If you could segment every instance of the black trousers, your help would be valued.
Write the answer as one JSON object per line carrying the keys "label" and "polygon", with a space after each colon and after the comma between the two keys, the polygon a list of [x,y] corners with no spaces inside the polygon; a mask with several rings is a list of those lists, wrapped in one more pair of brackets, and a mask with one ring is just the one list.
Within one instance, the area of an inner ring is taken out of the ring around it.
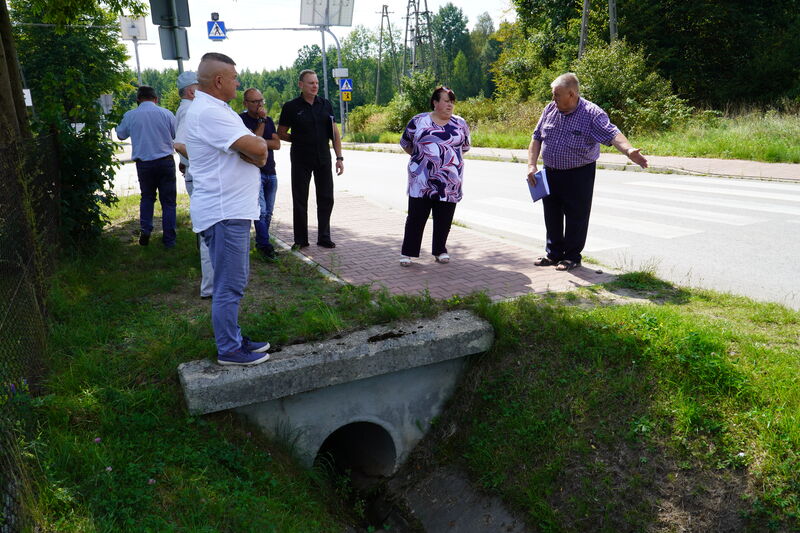
{"label": "black trousers", "polygon": [[330,241],[330,219],[334,203],[334,186],[330,158],[321,161],[317,158],[305,158],[299,155],[292,154],[291,161],[291,179],[293,206],[293,224],[294,242],[298,244],[308,243],[308,199],[311,177],[313,172],[316,193],[318,232],[318,242]]}
{"label": "black trousers", "polygon": [[401,254],[410,257],[419,257],[423,234],[429,215],[433,213],[432,255],[436,256],[447,252],[446,244],[456,207],[456,203],[427,198],[417,198],[409,197],[407,216]]}
{"label": "black trousers", "polygon": [[543,207],[547,238],[546,252],[549,258],[558,261],[562,260],[581,261],[581,253],[585,245],[588,230],[596,168],[595,162],[584,166],[565,170],[546,168],[547,178],[550,189],[550,195],[543,198]]}

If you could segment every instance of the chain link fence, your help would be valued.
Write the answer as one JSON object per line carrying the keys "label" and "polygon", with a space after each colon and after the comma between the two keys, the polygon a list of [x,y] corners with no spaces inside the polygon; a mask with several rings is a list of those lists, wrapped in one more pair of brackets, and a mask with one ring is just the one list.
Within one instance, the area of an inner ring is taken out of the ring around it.
{"label": "chain link fence", "polygon": [[19,445],[21,433],[31,421],[26,409],[25,399],[35,393],[43,370],[43,356],[46,346],[45,298],[47,279],[52,270],[58,247],[59,223],[59,176],[57,146],[53,135],[14,143],[0,143],[0,533],[34,529],[25,514],[23,502],[30,486],[21,459]]}

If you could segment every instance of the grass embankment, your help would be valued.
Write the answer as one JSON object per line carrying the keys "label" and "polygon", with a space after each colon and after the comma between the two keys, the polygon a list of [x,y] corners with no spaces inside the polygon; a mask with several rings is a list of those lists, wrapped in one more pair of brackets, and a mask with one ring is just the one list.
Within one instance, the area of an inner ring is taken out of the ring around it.
{"label": "grass embankment", "polygon": [[485,307],[480,311],[494,324],[498,339],[492,351],[477,362],[447,416],[439,423],[436,458],[464,466],[481,486],[502,496],[534,529],[547,531],[682,531],[797,530],[800,526],[800,314],[777,305],[709,292],[677,289],[641,273],[622,276],[610,290],[647,290],[659,304],[596,305],[591,294],[581,306],[574,295],[535,297]]}
{"label": "grass embankment", "polygon": [[[788,163],[800,163],[800,115],[750,112],[744,114],[718,118],[697,118],[664,133],[635,133],[625,132],[632,142],[646,154],[663,156],[702,157]],[[481,120],[472,125],[472,142],[474,146],[517,149],[527,149],[538,117],[521,127],[519,117],[509,117],[507,121],[503,119]],[[399,134],[386,132],[371,132],[367,133],[350,133],[345,137],[347,141],[372,143],[399,143]],[[613,147],[602,147],[604,152],[617,152]]]}
{"label": "grass embankment", "polygon": [[[199,262],[184,206],[179,208],[178,248],[166,252],[156,238],[147,248],[139,247],[130,232],[136,227],[138,197],[124,198],[113,214],[116,222],[95,251],[64,260],[53,282],[49,303],[51,336],[43,394],[32,399],[17,398],[29,411],[31,440],[22,443],[23,453],[31,459],[35,491],[29,510],[45,531],[246,531],[305,532],[342,531],[349,518],[317,474],[298,468],[283,444],[270,442],[228,414],[192,418],[186,411],[175,368],[182,362],[215,355],[208,302],[198,299]],[[247,335],[281,345],[387,320],[435,312],[433,302],[426,298],[394,298],[362,288],[343,287],[323,279],[314,269],[287,254],[271,265],[252,257],[252,280],[243,304],[241,322]]]}
{"label": "grass embankment", "polygon": [[[676,289],[644,275],[625,275],[615,287],[648,292],[659,304],[607,306],[590,290],[581,306],[577,295],[531,297],[492,306],[482,297],[467,300],[497,328],[497,345],[476,363],[450,409],[433,429],[438,461],[463,465],[480,485],[501,495],[533,528],[547,531],[730,530],[798,527],[800,495],[800,315],[779,306],[701,291]],[[180,208],[178,249],[166,253],[155,240],[147,249],[135,245],[136,198],[128,198],[114,214],[115,223],[95,252],[63,261],[49,301],[52,337],[43,396],[16,396],[30,412],[30,438],[20,444],[33,465],[34,491],[30,507],[45,531],[341,531],[350,518],[335,508],[338,502],[317,474],[298,468],[283,444],[270,442],[231,415],[187,416],[175,372],[179,362],[215,355],[207,303],[197,298],[198,258],[184,208]],[[252,260],[252,280],[243,304],[241,321],[248,335],[281,345],[398,318],[431,315],[462,300],[437,303],[426,297],[392,297],[360,287],[341,287],[323,280],[315,270],[285,254],[276,265]]]}

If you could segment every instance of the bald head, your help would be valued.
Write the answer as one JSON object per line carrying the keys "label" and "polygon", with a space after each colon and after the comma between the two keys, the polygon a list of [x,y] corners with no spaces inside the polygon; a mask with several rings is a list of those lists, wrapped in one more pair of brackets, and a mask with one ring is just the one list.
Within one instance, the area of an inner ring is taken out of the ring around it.
{"label": "bald head", "polygon": [[213,52],[205,54],[202,58],[197,71],[197,79],[200,90],[223,101],[227,102],[235,98],[236,94],[236,89],[239,85],[237,74],[234,61],[229,57],[223,54]]}

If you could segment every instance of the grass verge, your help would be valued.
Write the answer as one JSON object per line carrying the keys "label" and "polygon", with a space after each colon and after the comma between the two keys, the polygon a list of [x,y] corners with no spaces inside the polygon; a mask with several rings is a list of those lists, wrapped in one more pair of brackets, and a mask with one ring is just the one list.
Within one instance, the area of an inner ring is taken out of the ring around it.
{"label": "grass verge", "polygon": [[701,291],[679,289],[641,273],[624,275],[607,290],[647,296],[657,304],[604,305],[595,294],[530,297],[477,309],[494,324],[498,337],[492,351],[477,361],[430,440],[430,461],[464,466],[480,486],[503,497],[535,530],[548,531],[797,531],[800,518],[800,314],[774,304],[756,303],[744,298]]}
{"label": "grass verge", "polygon": [[[342,531],[349,518],[316,473],[298,467],[285,443],[269,442],[241,421],[227,414],[197,417],[187,415],[175,368],[182,362],[216,355],[211,327],[209,302],[198,299],[199,260],[184,203],[179,208],[178,247],[166,252],[155,238],[147,248],[138,246],[132,232],[136,226],[137,198],[124,198],[111,214],[114,222],[95,250],[64,259],[52,284],[49,301],[51,338],[47,361],[49,369],[41,396],[18,395],[13,398],[29,423],[21,441],[22,453],[30,461],[35,493],[29,508],[41,531],[245,531],[307,532]],[[241,323],[249,335],[278,345],[317,338],[387,320],[436,314],[438,306],[429,298],[393,297],[361,287],[347,287],[326,281],[312,268],[290,255],[282,255],[276,264],[260,262],[254,254],[251,267],[252,278],[242,305]]]}
{"label": "grass verge", "polygon": [[[477,360],[449,410],[434,426],[432,462],[462,465],[481,486],[502,496],[533,528],[544,531],[721,530],[792,530],[800,525],[800,314],[782,307],[704,291],[679,289],[643,273],[626,274],[605,290],[647,296],[656,304],[607,305],[597,289],[563,295],[531,296],[495,305],[480,297],[437,302],[427,297],[400,297],[327,282],[311,267],[285,254],[273,265],[253,259],[251,283],[242,304],[241,322],[250,336],[281,344],[316,339],[378,322],[433,315],[446,306],[471,305],[494,325],[498,338],[492,351]],[[29,423],[19,446],[32,467],[34,489],[28,509],[43,531],[249,531],[306,532],[342,531],[351,517],[337,508],[338,499],[316,473],[298,468],[286,443],[267,441],[240,420],[225,414],[192,418],[185,411],[175,370],[179,362],[215,355],[207,302],[198,299],[199,263],[184,205],[180,207],[178,248],[167,253],[154,241],[146,249],[135,244],[136,198],[125,198],[112,214],[114,223],[95,251],[64,259],[51,289],[49,373],[40,395],[17,394],[12,400]]]}
{"label": "grass verge", "polygon": [[[773,112],[746,112],[735,116],[717,118],[708,113],[698,115],[696,119],[665,132],[626,134],[646,154],[664,156],[701,157],[748,160],[767,162],[800,163],[800,117],[791,113],[780,114]],[[529,118],[531,124],[521,125],[518,119],[512,124],[504,120],[481,120],[477,125],[472,124],[472,146],[514,149],[527,149],[537,118]],[[348,133],[346,141],[377,143],[399,143],[399,134],[385,133]],[[616,153],[615,148],[602,146],[603,151]]]}

